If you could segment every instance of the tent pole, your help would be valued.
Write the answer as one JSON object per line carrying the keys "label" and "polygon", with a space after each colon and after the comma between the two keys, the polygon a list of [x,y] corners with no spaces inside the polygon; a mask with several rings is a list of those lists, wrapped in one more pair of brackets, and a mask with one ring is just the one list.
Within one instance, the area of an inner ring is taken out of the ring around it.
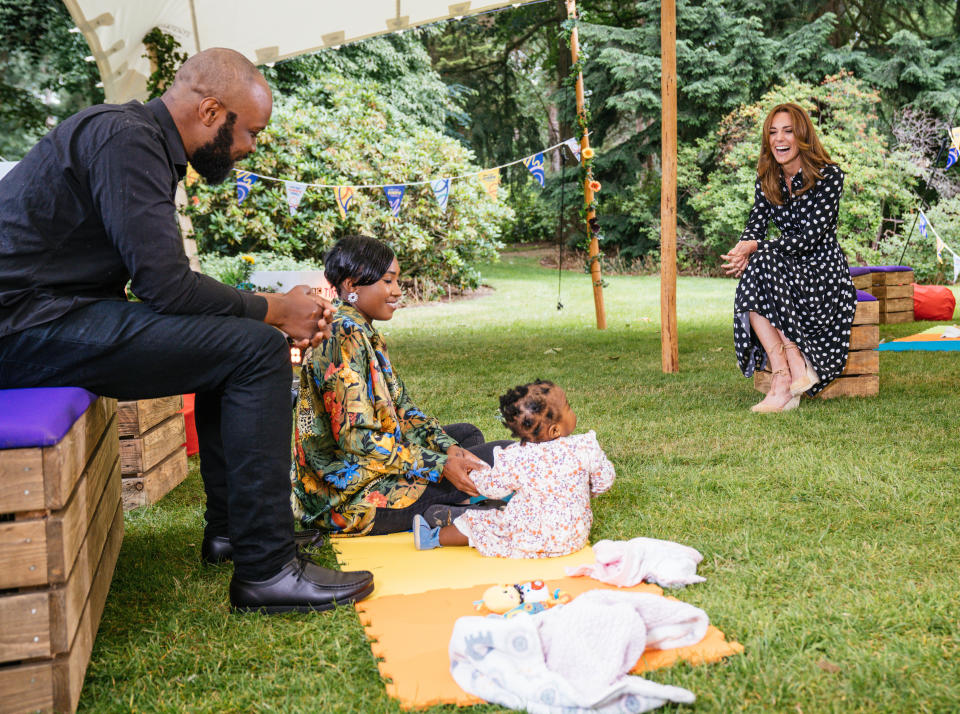
{"label": "tent pole", "polygon": [[[606,329],[606,319],[604,307],[600,257],[599,253],[598,232],[595,228],[595,211],[592,207],[594,199],[594,192],[590,185],[593,179],[592,172],[588,169],[584,184],[584,199],[586,208],[587,229],[590,235],[589,253],[590,271],[593,288],[597,328]],[[577,114],[581,124],[582,136],[580,142],[581,152],[589,147],[588,129],[586,122],[583,75],[578,71],[575,88],[576,94]],[[572,64],[576,67],[579,57],[578,28],[574,26],[571,32],[570,45]],[[571,19],[576,17],[576,0],[566,0],[567,17]]]}
{"label": "tent pole", "polygon": [[677,321],[676,304],[676,238],[677,216],[677,88],[676,65],[676,0],[663,0],[661,6],[661,84],[662,114],[661,118],[662,136],[661,162],[662,168],[661,199],[661,337],[662,373],[675,373],[679,371]]}

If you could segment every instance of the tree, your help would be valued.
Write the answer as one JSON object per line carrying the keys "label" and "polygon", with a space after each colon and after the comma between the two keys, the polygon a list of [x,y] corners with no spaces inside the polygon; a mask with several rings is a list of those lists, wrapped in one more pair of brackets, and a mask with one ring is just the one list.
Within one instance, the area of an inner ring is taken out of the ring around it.
{"label": "tree", "polygon": [[[266,250],[299,258],[318,260],[340,235],[362,233],[387,240],[396,252],[404,271],[426,295],[441,286],[468,288],[478,285],[477,262],[496,258],[501,222],[510,218],[510,209],[490,199],[475,178],[452,181],[447,212],[441,211],[428,184],[408,187],[397,219],[392,217],[381,189],[358,189],[344,220],[339,215],[332,189],[308,189],[295,216],[289,213],[283,184],[264,180],[256,184],[242,205],[238,205],[234,186],[194,186],[188,204],[200,250],[209,253],[231,254]],[[390,104],[376,82],[359,82],[331,72],[313,76],[310,84],[292,98],[277,94],[272,121],[258,137],[258,151],[243,166],[259,174],[311,183],[348,186],[371,183],[401,183],[476,172],[469,150],[437,130],[413,124],[402,108]]]}
{"label": "tree", "polygon": [[87,106],[104,101],[96,65],[83,60],[90,52],[81,34],[70,32],[74,25],[64,4],[58,0],[0,0],[0,75],[0,154],[8,159],[20,158],[48,130],[60,120]]}

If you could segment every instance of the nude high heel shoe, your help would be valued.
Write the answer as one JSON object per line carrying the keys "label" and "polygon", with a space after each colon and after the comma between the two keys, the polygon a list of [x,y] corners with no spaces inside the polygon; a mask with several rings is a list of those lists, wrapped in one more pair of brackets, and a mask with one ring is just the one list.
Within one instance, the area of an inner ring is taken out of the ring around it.
{"label": "nude high heel shoe", "polygon": [[[801,353],[805,363],[805,374],[801,377],[790,384],[790,391],[792,395],[797,396],[807,391],[817,384],[820,380],[809,360]],[[791,349],[796,349],[799,353],[799,347],[794,344],[781,344],[782,350]]]}
{"label": "nude high heel shoe", "polygon": [[[785,404],[779,407],[764,403],[765,400],[751,407],[751,411],[755,413],[777,413],[785,411],[789,411],[798,407],[800,402],[800,397],[797,395],[792,395],[790,400]],[[773,371],[773,380],[778,376],[791,376],[788,369]]]}

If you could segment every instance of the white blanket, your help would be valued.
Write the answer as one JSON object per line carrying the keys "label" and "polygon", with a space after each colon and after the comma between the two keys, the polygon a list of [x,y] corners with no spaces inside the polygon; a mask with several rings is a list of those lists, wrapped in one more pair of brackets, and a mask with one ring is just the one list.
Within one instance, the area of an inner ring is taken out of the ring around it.
{"label": "white blanket", "polygon": [[625,541],[601,540],[592,547],[596,561],[595,565],[584,565],[566,568],[567,574],[573,576],[585,576],[621,587],[630,587],[645,581],[655,583],[664,587],[682,587],[689,584],[703,582],[705,578],[696,574],[697,566],[704,557],[693,548],[669,541],[640,537]]}
{"label": "white blanket", "polygon": [[662,706],[665,702],[693,703],[694,693],[679,687],[658,684],[629,674],[646,648],[665,649],[695,644],[704,637],[709,621],[704,611],[691,605],[652,594],[591,590],[565,605],[558,606],[536,615],[518,615],[511,618],[485,617],[464,617],[456,620],[449,649],[452,675],[462,689],[487,701],[537,714],[564,714],[576,712],[642,712]]}

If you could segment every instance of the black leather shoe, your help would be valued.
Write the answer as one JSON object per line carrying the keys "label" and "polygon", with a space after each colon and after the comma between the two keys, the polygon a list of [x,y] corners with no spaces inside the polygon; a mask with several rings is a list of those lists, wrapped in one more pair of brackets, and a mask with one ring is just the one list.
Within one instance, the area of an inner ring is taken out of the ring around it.
{"label": "black leather shoe", "polygon": [[269,614],[289,612],[305,612],[329,610],[338,605],[348,604],[363,599],[374,590],[373,574],[367,571],[342,572],[321,567],[299,553],[277,575],[265,581],[245,581],[234,576],[230,585],[230,600],[232,610],[239,612],[263,612]]}
{"label": "black leather shoe", "polygon": [[[210,536],[203,539],[201,546],[201,559],[204,564],[215,565],[232,560],[233,554],[233,546],[228,536]],[[300,549],[321,547],[325,542],[325,535],[318,529],[306,529],[295,532],[295,545]]]}

